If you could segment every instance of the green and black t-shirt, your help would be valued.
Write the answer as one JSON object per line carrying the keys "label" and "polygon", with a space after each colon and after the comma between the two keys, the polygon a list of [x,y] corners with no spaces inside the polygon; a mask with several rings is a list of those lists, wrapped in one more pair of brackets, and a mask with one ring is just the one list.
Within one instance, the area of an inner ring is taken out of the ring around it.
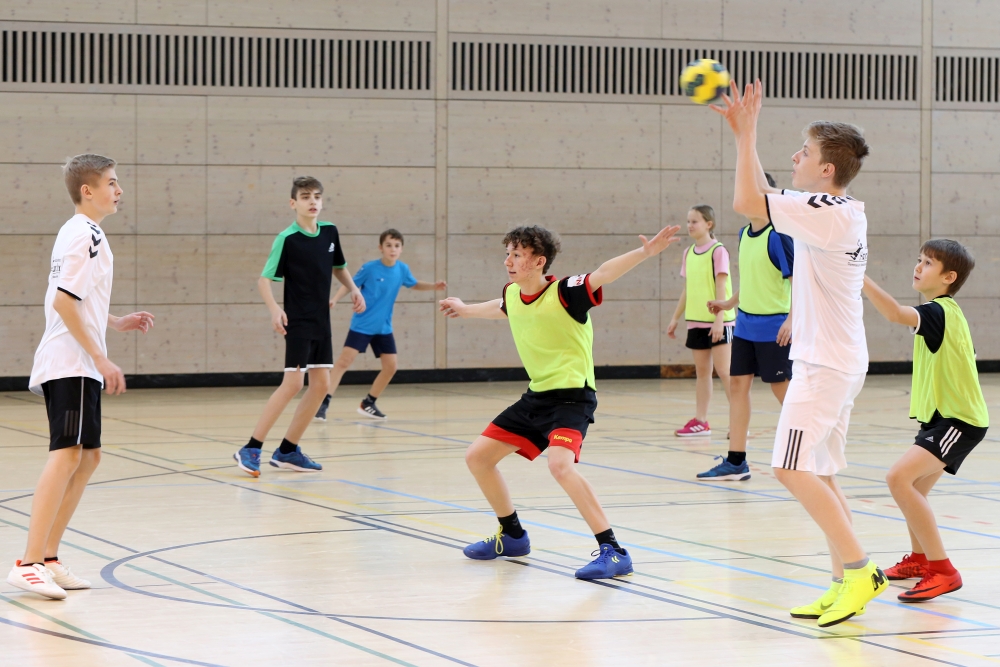
{"label": "green and black t-shirt", "polygon": [[332,269],[345,268],[347,264],[340,243],[338,231],[335,225],[329,222],[318,222],[317,233],[311,234],[294,222],[277,236],[262,274],[266,278],[278,282],[284,282],[284,310],[288,319],[287,336],[298,338],[319,339],[331,337],[329,300],[331,295]]}

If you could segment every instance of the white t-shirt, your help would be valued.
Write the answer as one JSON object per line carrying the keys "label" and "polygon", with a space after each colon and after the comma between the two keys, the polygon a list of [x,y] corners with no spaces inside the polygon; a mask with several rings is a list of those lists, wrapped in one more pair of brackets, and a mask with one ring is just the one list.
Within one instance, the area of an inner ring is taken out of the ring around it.
{"label": "white t-shirt", "polygon": [[65,223],[58,233],[51,257],[51,268],[44,306],[46,328],[35,355],[28,389],[37,394],[42,395],[42,384],[50,380],[69,377],[90,377],[103,383],[103,377],[98,371],[92,358],[74,338],[53,306],[57,291],[63,291],[81,302],[81,313],[84,326],[106,354],[105,338],[108,320],[113,272],[113,256],[106,237],[99,226],[82,214],[77,214]]}
{"label": "white t-shirt", "polygon": [[769,216],[775,230],[793,238],[795,254],[795,273],[792,290],[792,341],[790,357],[850,374],[867,373],[869,359],[864,326],[861,293],[868,255],[867,224],[863,202],[847,197],[782,190],[782,194],[768,194],[766,198]]}

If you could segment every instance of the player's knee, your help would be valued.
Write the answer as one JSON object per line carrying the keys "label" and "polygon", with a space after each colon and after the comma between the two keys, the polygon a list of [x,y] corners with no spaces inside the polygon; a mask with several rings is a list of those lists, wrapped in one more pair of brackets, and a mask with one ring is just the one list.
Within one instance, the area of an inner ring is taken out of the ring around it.
{"label": "player's knee", "polygon": [[903,471],[896,467],[892,467],[886,474],[886,481],[891,491],[895,492],[896,491],[904,488],[909,485],[912,485],[912,481]]}
{"label": "player's knee", "polygon": [[397,361],[394,359],[382,359],[382,371],[387,373],[394,374],[397,370]]}
{"label": "player's knee", "polygon": [[285,392],[294,394],[301,390],[304,384],[303,372],[299,371],[285,373],[280,389]]}
{"label": "player's knee", "polygon": [[87,465],[90,469],[94,469],[100,464],[102,457],[101,448],[83,449],[81,465]]}
{"label": "player's knee", "polygon": [[78,445],[62,449],[57,450],[58,453],[54,460],[59,469],[68,474],[72,474],[80,465],[83,450],[81,446]]}
{"label": "player's knee", "polygon": [[483,470],[488,467],[487,463],[482,451],[473,444],[466,450],[465,457],[466,466],[474,473]]}
{"label": "player's knee", "polygon": [[551,474],[557,481],[563,480],[574,474],[573,459],[565,457],[554,457],[550,455],[548,458],[548,467]]}
{"label": "player's knee", "polygon": [[310,377],[310,386],[314,391],[321,392],[325,395],[327,394],[330,386],[330,378],[328,373],[318,373]]}

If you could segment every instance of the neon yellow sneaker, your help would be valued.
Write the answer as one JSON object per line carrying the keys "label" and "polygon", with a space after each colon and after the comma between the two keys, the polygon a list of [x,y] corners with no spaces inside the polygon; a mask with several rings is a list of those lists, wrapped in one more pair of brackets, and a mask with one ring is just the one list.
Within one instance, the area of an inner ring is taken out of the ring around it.
{"label": "neon yellow sneaker", "polygon": [[[842,587],[842,583],[831,582],[829,589],[811,604],[797,607],[790,610],[790,615],[795,618],[806,619],[817,619],[831,607],[839,594]],[[859,616],[865,614],[865,608],[864,607],[854,615]]]}
{"label": "neon yellow sneaker", "polygon": [[887,577],[870,559],[866,566],[858,570],[849,570],[845,571],[844,583],[839,594],[834,602],[819,618],[817,623],[819,627],[827,627],[843,622],[854,616],[858,615],[859,611],[865,608],[866,604],[883,592],[888,586]]}

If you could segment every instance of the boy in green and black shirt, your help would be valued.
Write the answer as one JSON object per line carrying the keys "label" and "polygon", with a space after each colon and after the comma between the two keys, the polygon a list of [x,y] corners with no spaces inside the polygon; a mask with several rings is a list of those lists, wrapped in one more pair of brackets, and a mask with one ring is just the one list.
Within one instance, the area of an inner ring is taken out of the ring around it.
{"label": "boy in green and black shirt", "polygon": [[600,579],[632,574],[631,556],[619,544],[592,487],[577,469],[581,447],[597,406],[593,354],[593,327],[588,310],[602,302],[602,286],[613,282],[646,259],[660,253],[674,242],[678,226],[664,228],[651,241],[640,235],[642,247],[606,261],[595,272],[559,279],[545,274],[559,251],[559,240],[546,229],[536,226],[514,228],[503,240],[507,253],[505,264],[510,282],[504,287],[502,298],[469,306],[453,296],[440,301],[441,309],[448,317],[507,319],[520,357],[531,381],[527,393],[496,417],[465,453],[467,464],[501,524],[493,536],[465,547],[464,555],[475,560],[490,560],[502,556],[523,556],[530,552],[529,536],[520,523],[504,479],[496,466],[504,458],[515,452],[531,461],[546,451],[549,470],[580,512],[599,544],[599,554],[595,560],[575,573],[578,579]]}
{"label": "boy in green and black shirt", "polygon": [[910,416],[922,424],[914,444],[890,470],[886,478],[893,497],[905,516],[913,549],[894,567],[884,570],[888,580],[919,578],[919,583],[897,597],[901,602],[922,602],[962,588],[962,578],[947,557],[937,525],[926,496],[943,473],[955,474],[965,458],[985,437],[989,423],[989,416],[978,378],[974,349],[967,320],[954,298],[974,267],[974,258],[964,246],[952,240],[936,239],[923,244],[913,277],[913,287],[929,300],[916,308],[903,306],[866,276],[863,291],[883,316],[891,321],[909,326],[915,335]]}
{"label": "boy in green and black shirt", "polygon": [[[260,293],[270,312],[274,330],[285,336],[286,345],[283,382],[270,397],[247,445],[233,455],[239,467],[253,477],[259,476],[260,455],[264,439],[289,402],[303,387],[305,371],[309,373],[309,387],[297,407],[284,439],[270,460],[271,466],[298,471],[318,471],[323,467],[301,452],[298,443],[328,390],[333,359],[330,320],[330,293],[333,276],[350,291],[355,312],[364,312],[364,299],[348,271],[336,225],[318,220],[322,205],[323,185],[313,177],[298,177],[293,182],[290,204],[296,215],[296,220],[276,237],[258,285]],[[284,282],[284,309],[278,305],[271,291],[271,282]]]}

